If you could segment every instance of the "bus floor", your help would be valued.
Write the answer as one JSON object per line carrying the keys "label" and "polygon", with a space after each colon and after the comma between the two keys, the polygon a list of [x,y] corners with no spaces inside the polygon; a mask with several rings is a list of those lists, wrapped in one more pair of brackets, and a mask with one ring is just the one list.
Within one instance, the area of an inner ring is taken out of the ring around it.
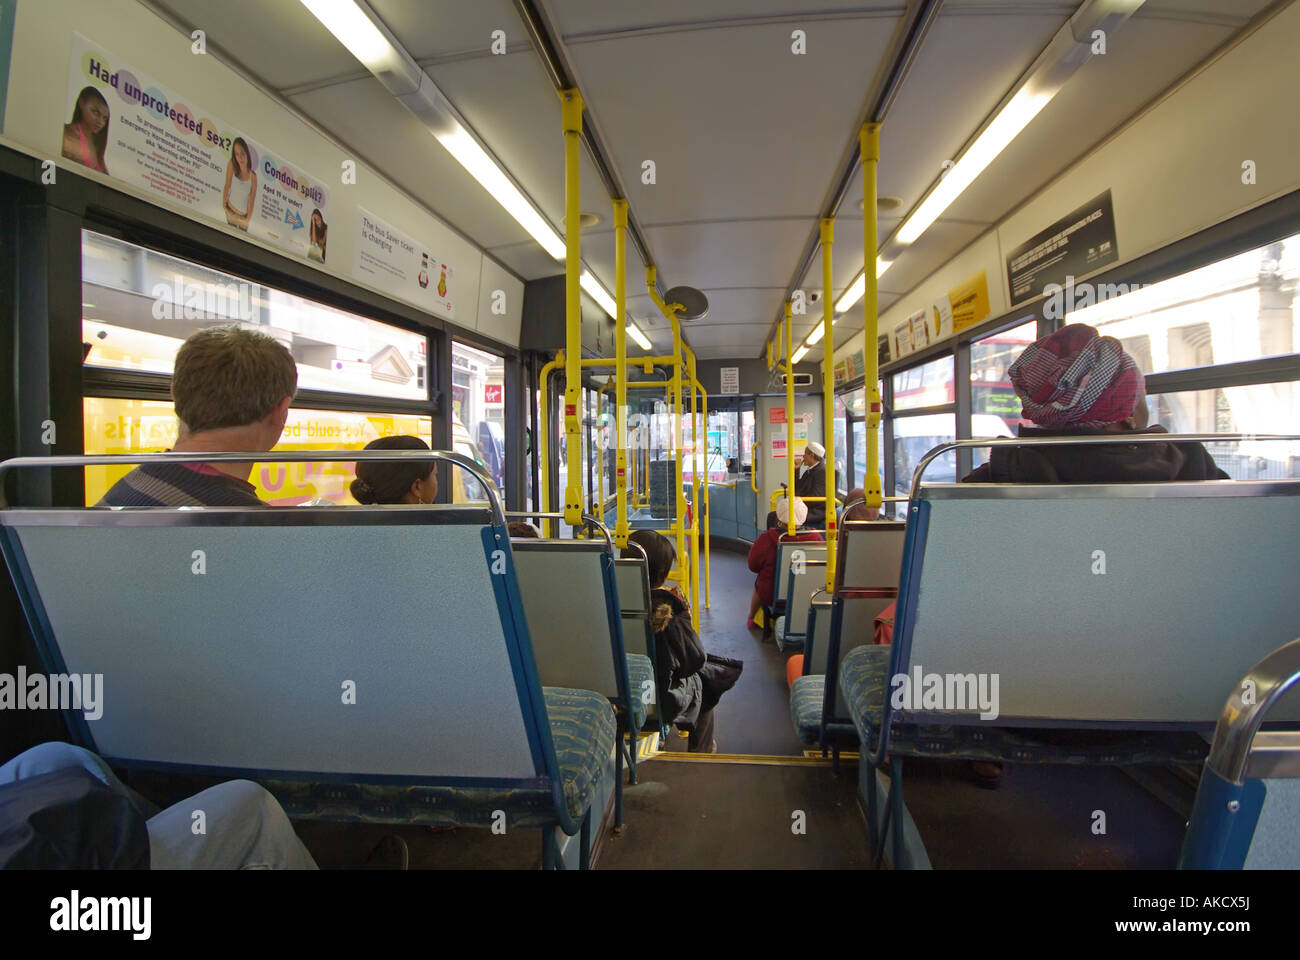
{"label": "bus floor", "polygon": [[[625,825],[622,832],[602,831],[594,852],[598,869],[860,869],[869,866],[865,822],[858,802],[856,767],[848,759],[837,776],[825,760],[787,757],[688,756],[661,754],[639,766],[639,784],[625,788]],[[960,761],[908,760],[905,772],[905,798],[934,868],[1173,868],[1183,836],[1183,821],[1115,767],[1009,766],[1000,789],[991,792],[970,782]],[[485,829],[428,830],[422,827],[298,822],[297,831],[323,869],[357,867],[384,833],[394,832],[408,841],[411,868],[537,869],[541,863],[537,830],[512,831],[498,837]]]}
{"label": "bus floor", "polygon": [[744,556],[721,549],[713,549],[711,556],[710,608],[701,607],[699,632],[706,652],[743,661],[745,668],[735,687],[724,695],[715,711],[715,734],[721,753],[802,756],[803,748],[792,726],[786,677],[786,656],[777,650],[774,640],[761,640],[761,631],[747,629],[746,622],[754,581]]}

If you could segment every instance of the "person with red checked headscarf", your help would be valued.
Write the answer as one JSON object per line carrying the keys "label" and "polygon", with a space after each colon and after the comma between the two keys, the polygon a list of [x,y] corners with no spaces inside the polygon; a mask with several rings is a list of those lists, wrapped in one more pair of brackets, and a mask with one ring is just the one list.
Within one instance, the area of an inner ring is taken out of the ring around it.
{"label": "person with red checked headscarf", "polygon": [[[1036,426],[1019,428],[1021,438],[1137,433],[1165,433],[1164,427],[1149,425],[1143,373],[1118,341],[1085,324],[1071,324],[1029,346],[1009,368],[1009,378],[1022,402],[1023,414]],[[1109,444],[993,448],[989,461],[963,478],[963,482],[1006,483],[1102,483],[1230,479],[1199,442],[1125,443]]]}

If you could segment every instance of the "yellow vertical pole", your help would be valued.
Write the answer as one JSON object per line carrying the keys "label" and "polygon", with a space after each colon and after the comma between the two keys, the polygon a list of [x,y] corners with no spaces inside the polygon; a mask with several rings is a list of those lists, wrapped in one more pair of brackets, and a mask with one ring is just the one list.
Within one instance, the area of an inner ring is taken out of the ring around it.
{"label": "yellow vertical pole", "polygon": [[795,470],[793,450],[794,424],[794,402],[792,344],[792,303],[788,299],[784,305],[784,329],[786,389],[786,425],[787,441],[786,445],[787,473],[787,533],[793,537],[797,528],[793,503],[795,491]]}
{"label": "yellow vertical pole", "polygon": [[877,170],[879,158],[879,123],[867,123],[860,129],[860,150],[863,168],[864,250],[864,331],[865,387],[868,399],[865,427],[866,457],[866,475],[864,485],[866,506],[879,509],[882,503],[879,456],[879,433],[882,405],[878,382],[879,376],[877,342],[878,335],[877,236]]}
{"label": "yellow vertical pole", "polygon": [[825,460],[826,490],[825,512],[826,566],[826,590],[833,591],[835,580],[837,518],[834,498],[837,493],[835,469],[833,362],[834,347],[832,334],[833,304],[832,248],[834,239],[834,219],[824,217],[820,222],[823,283],[823,372],[825,440],[826,454]]}
{"label": "yellow vertical pole", "polygon": [[[583,101],[580,92],[575,88],[560,90],[565,150],[566,327],[566,351],[564,414],[568,450],[571,456],[581,450],[579,412],[581,381],[580,216],[579,151],[582,125]],[[571,464],[568,472],[564,511],[565,521],[576,529],[582,525],[583,499],[581,469],[575,470]]]}
{"label": "yellow vertical pole", "polygon": [[615,375],[616,487],[616,523],[614,537],[616,544],[621,548],[626,546],[629,529],[627,514],[626,481],[626,418],[627,396],[626,343],[626,241],[628,206],[626,199],[616,197],[613,202],[616,256],[616,316],[615,320],[616,362]]}
{"label": "yellow vertical pole", "polygon": [[704,575],[704,604],[706,609],[711,609],[711,574],[709,489],[708,466],[707,393],[701,384],[696,382],[695,387],[699,390],[700,396],[702,417],[705,427],[705,471],[702,506],[704,557],[703,571]]}
{"label": "yellow vertical pole", "polygon": [[[691,536],[691,595],[693,604],[698,612],[699,582],[699,535],[701,520],[700,475],[700,465],[698,433],[698,395],[695,388],[696,376],[695,357],[693,351],[688,350],[685,354],[690,385],[691,407],[692,471],[692,520],[690,532]],[[694,625],[699,626],[698,616]]]}

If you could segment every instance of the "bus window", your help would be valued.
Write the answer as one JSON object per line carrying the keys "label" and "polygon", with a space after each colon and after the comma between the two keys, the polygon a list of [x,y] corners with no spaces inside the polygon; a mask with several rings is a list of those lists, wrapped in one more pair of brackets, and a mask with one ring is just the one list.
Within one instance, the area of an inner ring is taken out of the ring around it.
{"label": "bus window", "polygon": [[[1037,336],[1036,321],[1031,320],[1021,325],[973,342],[971,346],[970,378],[971,382],[972,436],[1014,436],[1019,425],[1031,423],[1022,417],[1021,402],[1009,378],[1008,370],[1028,345],[1034,342]],[[973,466],[981,466],[988,458],[988,448],[972,450]],[[1006,432],[992,424],[999,419]],[[992,418],[981,422],[981,417]]]}
{"label": "bus window", "polygon": [[901,410],[938,406],[954,402],[954,357],[948,355],[894,375],[893,381],[894,397],[894,409]]}

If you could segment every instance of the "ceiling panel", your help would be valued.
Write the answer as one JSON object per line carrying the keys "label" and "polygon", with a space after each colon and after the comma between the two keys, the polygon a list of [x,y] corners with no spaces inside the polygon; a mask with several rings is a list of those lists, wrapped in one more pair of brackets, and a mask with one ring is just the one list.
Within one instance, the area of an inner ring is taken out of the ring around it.
{"label": "ceiling panel", "polygon": [[[842,149],[893,28],[891,18],[817,22],[809,27],[809,55],[792,55],[785,25],[698,31],[577,44],[568,49],[588,104],[606,138],[612,161],[627,186],[630,202],[644,224],[754,217],[815,216]],[[656,163],[656,183],[642,183],[643,161]]]}
{"label": "ceiling panel", "polygon": [[[878,177],[878,195],[900,197],[905,211],[912,209],[943,170],[944,161],[953,159],[982,122],[1007,93],[1067,19],[1058,4],[1045,11],[1016,14],[942,13],[931,29],[881,129],[881,155]],[[862,197],[862,177],[855,176],[843,206],[855,212]]]}
{"label": "ceiling panel", "polygon": [[1227,27],[1195,22],[1133,18],[1109,39],[1107,55],[1091,57],[1069,80],[1060,92],[946,212],[944,216],[958,219],[997,220],[1060,173],[1227,40],[1233,32]]}
{"label": "ceiling panel", "polygon": [[685,283],[699,287],[784,286],[813,218],[788,220],[747,220],[664,226],[645,226],[644,231],[657,258],[660,269],[673,279],[672,283]]}
{"label": "ceiling panel", "polygon": [[477,53],[485,57],[496,56],[491,51],[493,31],[504,31],[507,53],[528,48],[527,33],[510,0],[368,0],[370,5],[417,62],[442,57]]}
{"label": "ceiling panel", "polygon": [[365,74],[365,69],[306,8],[294,0],[260,4],[249,0],[154,0],[157,6],[192,27],[204,30],[210,43],[223,49],[276,90],[333,77]]}
{"label": "ceiling panel", "polygon": [[346,145],[364,145],[356,155],[370,166],[380,170],[448,222],[481,246],[491,247],[528,240],[528,235],[432,136],[427,129],[372,76],[358,80],[324,87],[291,97],[291,103]]}
{"label": "ceiling panel", "polygon": [[[769,18],[807,18],[809,22],[816,22],[828,14],[843,16],[851,14],[863,17],[899,17],[906,4],[900,0],[817,0],[814,11],[802,6],[795,0],[657,0],[653,3],[606,0],[544,0],[554,25],[568,45],[581,38],[625,31],[673,28],[708,29],[727,24]],[[791,22],[786,35],[800,24]]]}
{"label": "ceiling panel", "polygon": [[[860,213],[856,216],[842,216],[836,218],[832,262],[833,286],[836,296],[843,292],[862,269],[864,244],[863,222]],[[821,249],[819,245],[799,286],[806,290],[821,290],[822,280],[822,266]],[[879,217],[877,225],[877,241],[881,244],[901,221],[894,217]]]}

